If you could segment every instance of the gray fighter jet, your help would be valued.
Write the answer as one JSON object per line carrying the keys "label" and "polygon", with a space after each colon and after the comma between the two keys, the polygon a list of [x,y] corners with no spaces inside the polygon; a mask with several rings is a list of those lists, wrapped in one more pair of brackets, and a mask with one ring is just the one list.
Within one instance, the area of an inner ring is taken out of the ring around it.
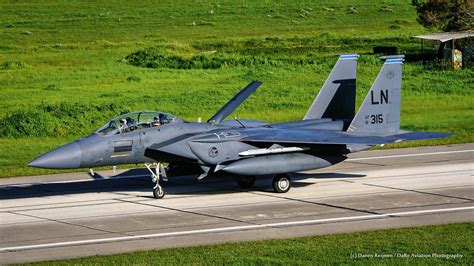
{"label": "gray fighter jet", "polygon": [[[123,115],[111,121],[90,136],[68,144],[39,157],[30,163],[30,166],[48,168],[75,168],[136,163],[144,163],[151,173],[156,185],[152,191],[156,198],[163,198],[166,192],[159,184],[160,179],[183,174],[196,174],[201,179],[211,176],[234,175],[242,188],[252,187],[256,177],[264,175],[273,175],[273,189],[280,193],[287,192],[291,186],[291,179],[287,173],[326,167],[344,161],[349,153],[367,149],[374,146],[403,141],[439,138],[448,137],[449,133],[412,132],[400,130],[400,112],[402,56],[383,57],[386,61],[359,110],[354,116],[356,56],[341,56],[318,96],[303,120],[277,124],[272,124],[250,120],[246,121],[235,120],[236,124],[226,124],[223,120],[235,110],[261,83],[253,81],[230,101],[206,123],[196,123],[186,122],[170,114],[159,112],[140,112]],[[342,66],[355,70],[353,75],[337,71]],[[154,172],[150,165],[145,163],[155,163]],[[162,162],[170,164],[167,168],[163,167]]]}

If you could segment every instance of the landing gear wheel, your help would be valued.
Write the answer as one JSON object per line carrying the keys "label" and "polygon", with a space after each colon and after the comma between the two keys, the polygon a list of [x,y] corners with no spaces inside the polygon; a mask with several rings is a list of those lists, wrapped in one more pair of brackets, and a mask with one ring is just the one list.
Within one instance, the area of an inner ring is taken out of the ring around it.
{"label": "landing gear wheel", "polygon": [[160,199],[164,197],[166,193],[164,189],[160,186],[158,186],[153,189],[153,195],[156,199]]}
{"label": "landing gear wheel", "polygon": [[240,188],[245,189],[251,188],[254,185],[255,181],[255,176],[240,176],[242,177],[238,177],[236,181]]}
{"label": "landing gear wheel", "polygon": [[159,181],[160,183],[160,178],[163,178],[163,180],[167,181],[166,173],[163,166],[162,166],[161,162],[159,162],[152,164],[155,166],[155,170],[153,171],[151,167],[153,166],[150,164],[146,164],[145,162],[145,167],[148,169],[151,174],[151,178],[155,185],[153,188],[153,194],[154,198],[159,199],[163,198],[164,197],[166,193],[164,189],[160,186]]}
{"label": "landing gear wheel", "polygon": [[276,193],[285,193],[289,191],[291,187],[291,178],[287,175],[282,174],[280,175],[276,175],[273,180],[272,185]]}

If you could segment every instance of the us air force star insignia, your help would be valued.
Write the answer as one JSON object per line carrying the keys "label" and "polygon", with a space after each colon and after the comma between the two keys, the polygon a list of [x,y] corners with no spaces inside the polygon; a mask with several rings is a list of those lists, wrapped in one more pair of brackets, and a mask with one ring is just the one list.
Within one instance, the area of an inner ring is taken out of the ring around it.
{"label": "us air force star insignia", "polygon": [[209,156],[213,158],[217,156],[218,155],[218,151],[217,147],[211,147],[209,151]]}
{"label": "us air force star insignia", "polygon": [[387,72],[386,76],[388,79],[392,79],[395,75],[395,73],[394,72],[390,70],[389,72],[388,70],[388,74]]}

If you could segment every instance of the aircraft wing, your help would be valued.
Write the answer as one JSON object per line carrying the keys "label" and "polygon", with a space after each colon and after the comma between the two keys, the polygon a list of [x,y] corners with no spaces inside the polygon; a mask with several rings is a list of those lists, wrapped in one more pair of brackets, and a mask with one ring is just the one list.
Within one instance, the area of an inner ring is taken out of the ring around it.
{"label": "aircraft wing", "polygon": [[212,123],[218,124],[223,120],[229,115],[257,89],[262,83],[258,81],[252,81],[236,95],[231,99],[213,116],[207,121],[209,123],[214,122]]}

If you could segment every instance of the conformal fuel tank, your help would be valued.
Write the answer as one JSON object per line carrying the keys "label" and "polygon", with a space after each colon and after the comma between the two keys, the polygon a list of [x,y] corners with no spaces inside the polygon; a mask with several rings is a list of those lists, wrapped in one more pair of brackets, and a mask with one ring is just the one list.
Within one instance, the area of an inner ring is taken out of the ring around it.
{"label": "conformal fuel tank", "polygon": [[220,169],[229,173],[243,175],[259,175],[276,174],[293,172],[327,167],[346,159],[345,155],[313,155],[302,153],[290,153],[286,154],[282,154],[262,156],[245,159],[237,161],[226,166]]}

